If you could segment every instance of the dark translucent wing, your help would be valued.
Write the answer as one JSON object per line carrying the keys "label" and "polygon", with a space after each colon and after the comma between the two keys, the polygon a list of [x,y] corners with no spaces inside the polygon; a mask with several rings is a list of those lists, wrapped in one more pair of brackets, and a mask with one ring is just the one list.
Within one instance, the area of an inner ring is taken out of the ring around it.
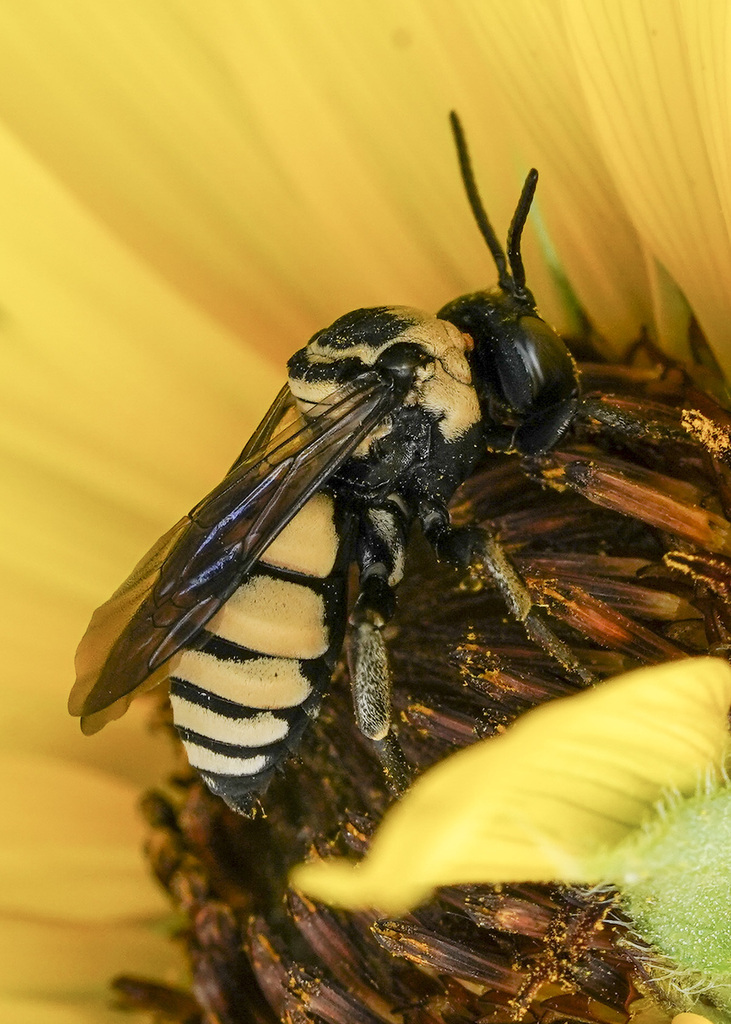
{"label": "dark translucent wing", "polygon": [[[130,687],[125,699],[116,699],[105,705],[105,710],[90,713],[85,710],[91,693],[98,684],[114,647],[131,625],[136,615],[158,581],[165,561],[183,539],[190,525],[190,516],[185,516],[146,553],[129,576],[108,601],[96,610],[76,653],[76,682],[71,692],[68,705],[71,715],[83,715],[82,726],[85,732],[95,732],[109,721],[124,714],[136,692],[147,687],[145,679]],[[289,387],[284,385],[227,476],[245,460],[252,466],[260,462],[269,448],[276,447],[284,433],[282,425],[285,419],[296,419],[296,427],[301,426],[301,421],[294,413],[295,402]],[[276,440],[272,440],[275,434],[280,434]]]}
{"label": "dark translucent wing", "polygon": [[[128,578],[109,600],[95,611],[86,632],[79,645],[75,658],[76,682],[69,697],[68,708],[72,715],[82,715],[87,698],[97,681],[111,650],[149,593],[167,556],[182,536],[188,525],[188,520],[186,516],[161,538],[138,564]],[[89,720],[82,720],[83,732],[94,732],[108,721],[124,713],[138,687],[134,687],[129,694],[129,699],[122,703],[102,719],[96,720],[96,714]]]}
{"label": "dark translucent wing", "polygon": [[[156,545],[122,588],[95,615],[76,655],[80,673],[69,704],[73,713],[92,717],[143,686],[148,678],[196,635],[229,597],[265,549],[304,504],[346,460],[368,434],[393,410],[398,400],[390,386],[374,373],[369,373],[323,400],[306,422],[300,418],[275,433],[273,425],[257,432],[264,439],[265,451],[246,450],[222,482]],[[294,410],[280,393],[278,423]],[[113,621],[118,624],[117,639],[109,646]],[[107,649],[99,657],[98,643],[102,638]]]}
{"label": "dark translucent wing", "polygon": [[280,426],[282,419],[290,409],[294,407],[294,398],[287,384],[280,391],[259,425],[249,439],[238,458],[231,467],[229,474],[242,463],[258,456],[267,449],[272,438]]}

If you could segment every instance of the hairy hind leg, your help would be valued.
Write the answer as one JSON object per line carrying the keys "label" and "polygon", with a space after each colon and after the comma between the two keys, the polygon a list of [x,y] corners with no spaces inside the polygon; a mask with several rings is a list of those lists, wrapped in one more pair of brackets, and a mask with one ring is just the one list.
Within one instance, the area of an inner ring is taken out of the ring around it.
{"label": "hairy hind leg", "polygon": [[410,770],[393,730],[391,701],[392,677],[383,630],[393,615],[395,608],[394,586],[401,580],[405,540],[405,527],[397,509],[379,509],[366,512],[359,537],[358,563],[361,569],[360,592],[350,619],[347,645],[355,718],[360,731],[371,740],[381,763],[390,789],[397,795],[404,791],[410,780]]}

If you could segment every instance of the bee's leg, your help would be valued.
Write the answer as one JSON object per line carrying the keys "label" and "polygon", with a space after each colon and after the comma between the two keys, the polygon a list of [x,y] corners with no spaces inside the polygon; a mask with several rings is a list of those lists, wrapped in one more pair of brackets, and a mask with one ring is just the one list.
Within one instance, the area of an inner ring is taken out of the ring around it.
{"label": "bee's leg", "polygon": [[391,673],[383,629],[395,611],[394,587],[401,579],[405,541],[405,527],[398,512],[378,509],[369,511],[365,514],[359,535],[358,560],[361,570],[359,595],[350,618],[348,638],[348,657],[356,722],[361,732],[372,740],[392,791],[397,794],[406,788],[410,780],[410,769],[391,727]]}
{"label": "bee's leg", "polygon": [[596,682],[594,675],[576,659],[570,647],[555,634],[542,610],[534,604],[525,582],[500,543],[487,529],[480,527],[455,528],[450,525],[447,514],[441,511],[433,511],[423,519],[424,532],[434,547],[439,559],[444,560],[475,573],[488,575],[496,585],[511,612],[524,626],[529,637],[554,658],[573,677],[586,684]]}
{"label": "bee's leg", "polygon": [[384,576],[371,575],[364,581],[350,620],[348,639],[348,657],[356,722],[361,732],[371,740],[384,769],[389,786],[397,795],[408,786],[410,772],[398,741],[391,728],[391,673],[387,650],[382,631],[392,611],[393,594]]}

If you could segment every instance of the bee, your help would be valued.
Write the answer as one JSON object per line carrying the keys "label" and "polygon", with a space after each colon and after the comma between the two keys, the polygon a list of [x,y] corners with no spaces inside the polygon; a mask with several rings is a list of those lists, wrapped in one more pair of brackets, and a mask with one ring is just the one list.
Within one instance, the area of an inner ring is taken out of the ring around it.
{"label": "bee", "polygon": [[[459,297],[434,315],[404,306],[352,310],[312,337],[288,362],[288,381],[223,481],[154,545],[115,594],[95,612],[76,655],[77,678],[68,707],[89,734],[123,713],[135,695],[169,678],[174,723],[191,763],[209,788],[239,812],[247,815],[323,703],[347,630],[355,719],[362,733],[372,741],[393,789],[398,792],[408,781],[408,768],[391,726],[391,678],[383,631],[393,614],[410,530],[416,521],[439,558],[465,568],[478,561],[493,574],[509,605],[535,638],[567,665],[571,657],[531,604],[524,585],[495,540],[484,529],[451,525],[448,503],[488,450],[540,453],[555,445],[570,425],[580,400],[578,370],[562,339],[540,316],[526,282],[519,243],[537,183],[537,171],[528,173],[503,251],[480,202],[461,125],[455,113],[451,118],[463,181],[472,211],[497,267],[498,288]],[[348,617],[346,585],[352,561],[359,570],[358,596]]]}

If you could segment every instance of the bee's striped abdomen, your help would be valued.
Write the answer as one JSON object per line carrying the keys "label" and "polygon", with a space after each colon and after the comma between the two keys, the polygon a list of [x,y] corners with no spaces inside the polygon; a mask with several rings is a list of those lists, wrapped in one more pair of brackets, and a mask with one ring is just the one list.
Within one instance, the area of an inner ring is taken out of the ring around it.
{"label": "bee's striped abdomen", "polygon": [[257,565],[209,623],[194,649],[185,649],[171,661],[171,698],[174,722],[183,741],[191,765],[199,771],[207,785],[239,811],[249,810],[253,798],[262,792],[285,754],[294,747],[310,718],[317,714],[342,643],[345,625],[347,556],[335,518],[334,502],[327,493],[315,495],[267,549]]}

